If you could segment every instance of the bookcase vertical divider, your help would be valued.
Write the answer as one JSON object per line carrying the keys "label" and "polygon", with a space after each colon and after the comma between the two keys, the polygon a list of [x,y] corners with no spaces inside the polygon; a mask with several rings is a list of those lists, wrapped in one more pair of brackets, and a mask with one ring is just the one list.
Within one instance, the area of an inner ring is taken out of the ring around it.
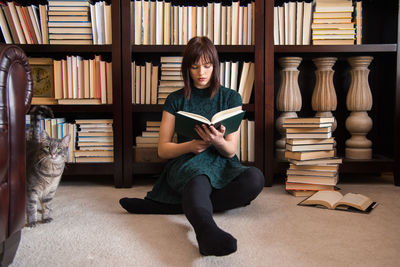
{"label": "bookcase vertical divider", "polygon": [[123,159],[124,161],[123,152],[123,141],[120,137],[123,133],[123,121],[122,114],[123,116],[122,108],[123,106],[121,102],[122,98],[121,92],[123,87],[121,76],[121,71],[122,67],[121,62],[121,23],[120,4],[120,0],[112,0],[112,21],[113,19],[112,28],[112,64],[113,86],[113,114],[114,122],[113,120],[114,128],[114,183],[116,187],[125,187],[130,185],[125,180],[123,170]]}
{"label": "bookcase vertical divider", "polygon": [[274,121],[274,59],[273,26],[273,9],[274,5],[273,0],[265,1],[264,14],[263,18],[265,22],[264,36],[264,73],[257,77],[264,77],[265,86],[264,87],[265,94],[264,99],[264,127],[265,131],[264,136],[264,164],[265,186],[271,186],[273,181],[274,171]]}
{"label": "bookcase vertical divider", "polygon": [[400,138],[398,138],[400,135],[400,78],[400,36],[399,32],[400,26],[400,8],[398,8],[397,13],[397,17],[398,21],[397,26],[397,50],[396,54],[397,58],[396,63],[397,61],[396,68],[396,92],[395,103],[394,126],[394,136],[397,137],[394,141],[394,184],[400,187]]}
{"label": "bookcase vertical divider", "polygon": [[[265,88],[263,76],[264,72],[264,39],[263,37],[265,33],[264,14],[264,5],[265,1],[261,0],[257,0],[255,3],[255,53],[254,57],[255,67],[254,102],[255,110],[254,108],[255,128],[255,142],[256,146],[255,151],[255,166],[264,172],[266,170],[264,166],[264,140],[265,142],[264,133],[264,94]],[[265,182],[268,186],[269,182],[266,176]]]}
{"label": "bookcase vertical divider", "polygon": [[121,71],[122,87],[121,98],[122,108],[121,106],[123,127],[120,137],[123,143],[123,167],[122,165],[124,180],[124,187],[132,187],[133,161],[133,154],[132,150],[133,142],[132,113],[131,74],[132,49],[131,42],[131,35],[130,37],[131,29],[130,20],[131,12],[129,0],[121,0],[120,5],[121,19],[120,23],[121,27],[121,34],[120,38],[121,42],[120,48],[121,54]]}

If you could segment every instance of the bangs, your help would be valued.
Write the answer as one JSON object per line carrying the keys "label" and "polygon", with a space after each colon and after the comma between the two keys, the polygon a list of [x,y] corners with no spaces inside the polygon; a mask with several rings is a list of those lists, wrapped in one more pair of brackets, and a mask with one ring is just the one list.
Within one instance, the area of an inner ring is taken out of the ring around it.
{"label": "bangs", "polygon": [[204,64],[208,64],[210,63],[214,65],[215,65],[214,59],[213,52],[206,48],[209,48],[207,47],[198,47],[200,48],[195,50],[197,51],[193,51],[194,53],[192,59],[193,62],[190,63],[191,65],[199,63],[201,60]]}

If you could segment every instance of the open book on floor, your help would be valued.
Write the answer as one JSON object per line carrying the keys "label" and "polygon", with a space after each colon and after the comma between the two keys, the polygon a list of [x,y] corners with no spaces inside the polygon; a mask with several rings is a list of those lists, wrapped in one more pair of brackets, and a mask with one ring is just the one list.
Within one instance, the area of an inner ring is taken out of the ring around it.
{"label": "open book on floor", "polygon": [[193,113],[182,111],[178,111],[175,116],[175,130],[177,133],[187,137],[198,139],[200,138],[195,130],[195,126],[204,124],[209,125],[213,125],[218,130],[222,124],[226,128],[225,135],[229,134],[238,130],[245,113],[240,106],[221,111],[215,114],[210,120],[200,115]]}
{"label": "open book on floor", "polygon": [[365,213],[369,213],[372,209],[376,207],[377,203],[373,201],[368,197],[362,194],[348,193],[344,195],[337,191],[318,191],[318,192],[307,198],[299,203],[297,205],[304,206],[311,206],[339,210],[357,212]]}

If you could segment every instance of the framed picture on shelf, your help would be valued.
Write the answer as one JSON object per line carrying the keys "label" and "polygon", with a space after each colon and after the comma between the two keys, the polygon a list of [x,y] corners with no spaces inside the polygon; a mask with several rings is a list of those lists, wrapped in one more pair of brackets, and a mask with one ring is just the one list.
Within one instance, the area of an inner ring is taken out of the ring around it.
{"label": "framed picture on shelf", "polygon": [[53,59],[49,58],[29,58],[29,63],[31,67],[31,70],[33,82],[33,96],[31,104],[36,105],[42,104],[47,105],[58,104],[54,97],[54,89],[53,66]]}

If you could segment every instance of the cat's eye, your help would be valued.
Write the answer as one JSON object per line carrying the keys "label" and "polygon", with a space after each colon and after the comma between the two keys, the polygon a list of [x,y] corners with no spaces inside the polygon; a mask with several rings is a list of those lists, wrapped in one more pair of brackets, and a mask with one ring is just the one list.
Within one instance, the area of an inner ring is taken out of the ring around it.
{"label": "cat's eye", "polygon": [[50,147],[49,146],[45,146],[44,148],[43,146],[43,150],[47,152],[51,151],[50,150]]}
{"label": "cat's eye", "polygon": [[57,148],[57,152],[61,152],[63,150],[61,148]]}

